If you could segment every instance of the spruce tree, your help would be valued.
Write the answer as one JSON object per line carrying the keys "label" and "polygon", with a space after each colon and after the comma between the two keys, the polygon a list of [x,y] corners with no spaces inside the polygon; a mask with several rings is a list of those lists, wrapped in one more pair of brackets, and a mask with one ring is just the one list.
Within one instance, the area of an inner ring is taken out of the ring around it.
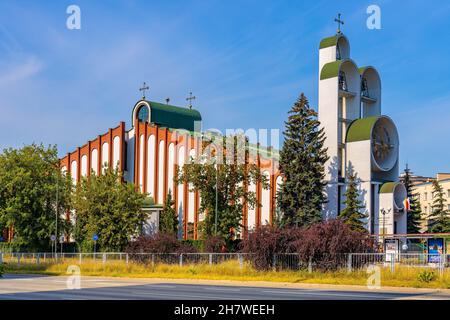
{"label": "spruce tree", "polygon": [[164,207],[161,213],[159,228],[161,233],[177,235],[178,227],[179,221],[178,223],[178,218],[176,212],[174,208],[175,201],[173,201],[170,189],[166,197],[166,201],[165,202]]}
{"label": "spruce tree", "polygon": [[367,218],[367,215],[362,212],[362,210],[364,207],[359,197],[359,193],[357,183],[357,179],[356,174],[350,173],[348,176],[348,182],[347,189],[345,195],[346,198],[344,202],[345,207],[339,214],[338,218],[340,219],[352,229],[352,230],[360,232],[367,232],[363,219]]}
{"label": "spruce tree", "polygon": [[450,223],[449,212],[445,209],[446,202],[443,188],[437,180],[433,180],[433,198],[432,213],[428,216],[431,221],[429,231],[433,233],[437,233],[450,232]]}
{"label": "spruce tree", "polygon": [[324,182],[325,173],[324,164],[328,160],[327,151],[324,147],[325,135],[323,129],[319,128],[320,123],[317,118],[317,112],[310,108],[308,101],[303,92],[288,113],[288,119],[285,123],[285,129],[284,133],[285,139],[280,155],[280,160],[279,164],[280,170],[284,177],[284,181],[277,196],[278,200],[279,208],[283,216],[284,225],[308,226],[322,220],[321,210],[322,206],[326,199],[324,192],[325,183]]}
{"label": "spruce tree", "polygon": [[421,214],[422,214],[420,202],[418,194],[414,192],[413,183],[412,185],[411,176],[412,173],[407,164],[402,179],[401,179],[407,191],[407,196],[410,202],[410,209],[407,213],[407,233],[411,234],[420,233],[420,226]]}

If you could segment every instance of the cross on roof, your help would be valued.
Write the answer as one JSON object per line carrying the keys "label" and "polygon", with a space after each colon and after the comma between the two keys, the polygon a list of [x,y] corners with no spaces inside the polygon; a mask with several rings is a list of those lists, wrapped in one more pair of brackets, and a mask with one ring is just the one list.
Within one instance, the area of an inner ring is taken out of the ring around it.
{"label": "cross on roof", "polygon": [[342,20],[341,19],[341,15],[342,14],[338,13],[338,17],[333,20],[338,23],[338,26],[337,33],[341,33],[341,24],[344,25],[344,21]]}
{"label": "cross on roof", "polygon": [[143,82],[143,87],[139,88],[139,91],[142,91],[143,93],[142,99],[145,100],[145,90],[149,90],[149,88],[146,84],[146,82]]}
{"label": "cross on roof", "polygon": [[190,92],[190,96],[186,98],[186,101],[189,101],[189,108],[192,109],[192,100],[196,99],[196,97],[194,96],[192,96],[192,92]]}

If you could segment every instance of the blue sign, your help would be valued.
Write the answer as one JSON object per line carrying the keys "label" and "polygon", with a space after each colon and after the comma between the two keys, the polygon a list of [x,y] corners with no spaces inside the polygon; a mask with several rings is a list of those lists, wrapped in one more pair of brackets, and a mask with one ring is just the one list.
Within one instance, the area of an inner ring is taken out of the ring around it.
{"label": "blue sign", "polygon": [[94,240],[92,241],[97,241],[99,237],[98,236],[97,234],[94,234],[92,238]]}
{"label": "blue sign", "polygon": [[431,238],[429,239],[428,240],[428,262],[431,263],[440,263],[441,261],[441,255],[445,252],[443,251],[444,247],[443,238]]}

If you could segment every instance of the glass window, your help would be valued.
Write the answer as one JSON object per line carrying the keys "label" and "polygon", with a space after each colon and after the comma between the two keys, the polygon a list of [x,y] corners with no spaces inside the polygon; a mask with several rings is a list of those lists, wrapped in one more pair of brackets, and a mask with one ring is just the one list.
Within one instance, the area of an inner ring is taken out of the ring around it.
{"label": "glass window", "polygon": [[367,79],[365,78],[363,78],[361,82],[361,95],[365,97],[369,97],[369,90],[367,82]]}
{"label": "glass window", "polygon": [[345,91],[349,90],[348,89],[347,85],[346,76],[344,72],[343,71],[339,71],[339,89]]}
{"label": "glass window", "polygon": [[148,107],[146,106],[141,106],[138,112],[138,120],[141,122],[149,122],[149,116]]}

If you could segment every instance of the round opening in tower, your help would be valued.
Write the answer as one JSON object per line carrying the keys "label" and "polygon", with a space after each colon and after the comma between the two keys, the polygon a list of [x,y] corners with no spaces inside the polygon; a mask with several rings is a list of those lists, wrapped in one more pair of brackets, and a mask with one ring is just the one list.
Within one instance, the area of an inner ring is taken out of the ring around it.
{"label": "round opening in tower", "polygon": [[394,192],[393,191],[394,204],[396,211],[400,211],[404,209],[404,201],[407,197],[407,191],[405,187],[402,183],[399,183],[395,185]]}
{"label": "round opening in tower", "polygon": [[386,117],[381,117],[376,122],[372,129],[371,138],[371,142],[372,156],[375,170],[380,171],[390,171],[395,165],[398,159],[399,138],[397,130],[392,120]]}

